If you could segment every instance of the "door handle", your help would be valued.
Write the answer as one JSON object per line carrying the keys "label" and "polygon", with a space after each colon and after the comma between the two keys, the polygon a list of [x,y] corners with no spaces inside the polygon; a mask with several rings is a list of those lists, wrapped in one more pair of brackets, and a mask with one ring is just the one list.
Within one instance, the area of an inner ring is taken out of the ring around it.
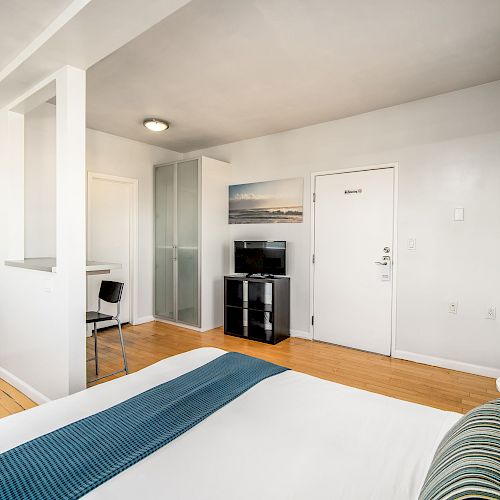
{"label": "door handle", "polygon": [[382,262],[378,261],[373,262],[378,265],[384,265],[384,266],[388,264],[388,263],[389,262],[385,261]]}

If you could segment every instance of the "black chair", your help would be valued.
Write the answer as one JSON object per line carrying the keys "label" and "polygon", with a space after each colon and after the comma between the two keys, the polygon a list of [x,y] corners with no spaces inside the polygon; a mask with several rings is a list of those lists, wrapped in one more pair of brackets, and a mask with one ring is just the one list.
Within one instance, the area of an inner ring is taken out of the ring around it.
{"label": "black chair", "polygon": [[[128,367],[120,319],[120,305],[124,284],[119,282],[109,281],[102,281],[98,297],[98,311],[88,311],[86,314],[86,324],[93,323],[93,330],[95,358],[88,359],[87,361],[91,361],[95,359],[96,378],[89,382],[93,382],[123,372],[128,373]],[[123,356],[124,368],[105,375],[99,376],[97,329],[97,322],[110,321],[117,321],[120,342]],[[116,316],[101,313],[101,300],[110,303],[117,305],[117,311]]]}

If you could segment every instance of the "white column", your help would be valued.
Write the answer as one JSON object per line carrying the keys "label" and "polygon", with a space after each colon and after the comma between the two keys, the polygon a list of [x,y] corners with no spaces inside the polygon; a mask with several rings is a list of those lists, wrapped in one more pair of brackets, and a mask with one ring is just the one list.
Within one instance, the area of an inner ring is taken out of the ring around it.
{"label": "white column", "polygon": [[56,131],[56,246],[57,272],[61,285],[65,290],[65,304],[61,304],[66,318],[64,327],[68,336],[68,392],[72,393],[84,389],[86,384],[85,340],[86,280],[86,212],[85,121],[86,78],[85,71],[65,66],[57,76],[56,85],[57,96]]}

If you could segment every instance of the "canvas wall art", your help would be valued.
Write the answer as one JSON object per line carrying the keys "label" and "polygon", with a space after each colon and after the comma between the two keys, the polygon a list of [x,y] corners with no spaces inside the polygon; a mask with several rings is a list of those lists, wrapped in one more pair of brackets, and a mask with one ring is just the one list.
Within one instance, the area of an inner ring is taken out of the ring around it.
{"label": "canvas wall art", "polygon": [[229,186],[229,224],[278,223],[299,223],[303,221],[303,178],[295,178],[234,185]]}

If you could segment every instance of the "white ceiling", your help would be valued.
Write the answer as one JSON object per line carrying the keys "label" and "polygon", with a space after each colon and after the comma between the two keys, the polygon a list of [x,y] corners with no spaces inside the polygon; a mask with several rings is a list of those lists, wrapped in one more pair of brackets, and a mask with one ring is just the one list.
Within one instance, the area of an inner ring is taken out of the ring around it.
{"label": "white ceiling", "polygon": [[10,62],[37,36],[71,3],[71,0],[0,0],[0,70]]}
{"label": "white ceiling", "polygon": [[[88,127],[183,152],[331,120],[500,79],[500,0],[217,0],[194,0],[178,11],[92,67],[88,72]],[[150,133],[141,124],[146,116],[163,117],[171,122],[171,129],[161,134]]]}
{"label": "white ceiling", "polygon": [[[191,0],[72,0],[67,8],[37,36],[10,62],[4,68],[0,68],[0,108],[13,102],[36,85],[66,65],[85,70],[152,27]],[[19,11],[17,27],[22,28],[22,20],[37,18],[39,5],[37,3],[31,14]],[[4,34],[0,33],[0,45]],[[11,0],[20,3],[26,0]],[[39,4],[48,4],[41,0]],[[44,11],[43,18],[48,17]],[[29,7],[32,3],[26,2]]]}

